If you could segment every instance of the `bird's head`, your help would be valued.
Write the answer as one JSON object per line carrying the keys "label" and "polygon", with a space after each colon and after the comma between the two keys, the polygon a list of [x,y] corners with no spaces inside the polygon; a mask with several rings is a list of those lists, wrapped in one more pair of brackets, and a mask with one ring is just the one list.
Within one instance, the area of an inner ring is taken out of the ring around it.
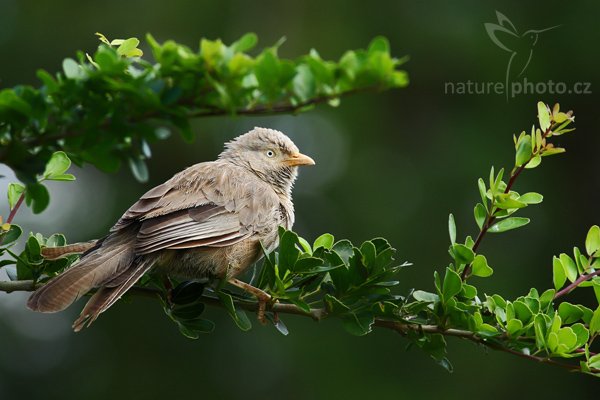
{"label": "bird's head", "polygon": [[219,159],[225,160],[248,169],[261,179],[273,185],[275,189],[284,193],[289,193],[297,176],[297,167],[305,165],[315,165],[314,159],[301,153],[291,139],[281,132],[271,129],[257,127],[247,133],[242,135],[227,143],[223,152],[219,155]]}
{"label": "bird's head", "polygon": [[535,46],[539,38],[540,33],[541,33],[555,29],[561,26],[559,25],[548,28],[539,30],[529,30],[523,33],[521,36],[530,46],[531,47]]}

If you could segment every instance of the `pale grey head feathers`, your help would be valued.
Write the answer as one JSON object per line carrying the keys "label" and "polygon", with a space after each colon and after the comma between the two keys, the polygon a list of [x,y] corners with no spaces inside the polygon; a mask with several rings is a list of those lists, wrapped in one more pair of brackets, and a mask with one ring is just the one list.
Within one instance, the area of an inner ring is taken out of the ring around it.
{"label": "pale grey head feathers", "polygon": [[266,128],[256,127],[248,132],[235,138],[225,144],[225,149],[218,158],[225,158],[233,152],[252,150],[277,149],[284,153],[291,154],[299,153],[299,150],[289,137],[279,131]]}
{"label": "pale grey head feathers", "polygon": [[297,176],[297,166],[314,164],[313,160],[309,157],[302,155],[291,139],[281,132],[271,129],[257,127],[225,144],[225,150],[219,155],[219,159],[228,161],[248,169],[261,179],[273,185],[277,191],[289,193]]}

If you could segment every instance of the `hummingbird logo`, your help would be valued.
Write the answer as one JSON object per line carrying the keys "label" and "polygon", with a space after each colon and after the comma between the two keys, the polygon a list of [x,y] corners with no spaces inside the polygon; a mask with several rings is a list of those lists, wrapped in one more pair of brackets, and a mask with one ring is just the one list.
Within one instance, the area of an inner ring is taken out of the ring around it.
{"label": "hummingbird logo", "polygon": [[505,89],[508,100],[508,83],[524,74],[533,56],[533,51],[541,33],[549,31],[560,26],[559,25],[544,29],[532,30],[528,30],[520,34],[519,33],[512,22],[503,14],[498,11],[495,12],[499,23],[485,23],[484,26],[492,42],[502,49],[510,53],[505,78]]}

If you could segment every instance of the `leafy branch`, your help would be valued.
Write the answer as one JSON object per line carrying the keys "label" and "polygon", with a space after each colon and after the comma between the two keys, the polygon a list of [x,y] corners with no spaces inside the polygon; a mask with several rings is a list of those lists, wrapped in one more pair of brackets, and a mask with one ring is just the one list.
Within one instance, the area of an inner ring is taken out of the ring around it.
{"label": "leafy branch", "polygon": [[76,164],[90,163],[105,171],[116,171],[123,160],[127,162],[138,180],[145,181],[148,175],[144,160],[150,157],[149,144],[169,136],[172,129],[177,129],[186,141],[195,139],[189,122],[193,118],[226,115],[259,115],[302,112],[324,102],[337,107],[341,97],[360,92],[381,90],[407,86],[407,74],[398,68],[405,60],[391,57],[387,40],[381,37],[375,38],[366,50],[347,51],[338,61],[324,61],[314,49],[307,54],[292,60],[279,58],[277,52],[283,40],[253,56],[249,53],[257,44],[257,36],[250,33],[228,46],[221,41],[201,40],[198,50],[170,41],[160,44],[150,34],[145,38],[156,62],[145,61],[137,38],[110,40],[98,33],[101,44],[92,55],[78,52],[76,59],[68,58],[62,62],[63,71],[54,76],[40,69],[37,75],[44,85],[38,89],[28,86],[0,90],[0,160],[15,171],[19,179],[27,184],[33,184],[54,151],[65,151]]}
{"label": "leafy branch", "polygon": [[[573,131],[567,126],[575,120],[571,111],[565,113],[560,111],[560,107],[557,103],[551,112],[543,102],[538,102],[538,112],[539,128],[532,127],[531,132],[528,136],[523,130],[518,138],[514,135],[515,151],[515,163],[507,183],[502,182],[504,168],[495,176],[493,166],[490,172],[489,185],[489,190],[487,190],[483,179],[477,180],[482,202],[476,205],[474,210],[475,218],[480,230],[472,247],[473,252],[477,251],[482,240],[487,232],[498,233],[524,226],[529,223],[529,219],[516,217],[507,218],[516,211],[531,204],[540,204],[544,197],[536,193],[528,193],[522,196],[511,190],[520,174],[526,169],[533,169],[540,165],[543,157],[561,153],[566,150],[555,146],[546,139]],[[472,272],[472,264],[470,263],[462,270],[461,279],[466,280]],[[497,223],[497,219],[503,219]]]}
{"label": "leafy branch", "polygon": [[[516,351],[512,349],[499,345],[493,341],[481,338],[474,333],[469,331],[450,328],[444,329],[435,325],[422,325],[375,318],[372,327],[393,330],[404,336],[416,334],[436,334],[464,339],[487,347],[538,362],[552,365],[571,370],[577,370],[576,366],[559,362],[547,357],[541,357]],[[328,311],[324,308],[312,308],[308,311],[293,304],[281,303],[275,303],[270,308],[272,315],[284,314],[308,317],[316,321],[320,321],[328,317]],[[37,287],[33,281],[17,281],[13,282],[0,282],[0,290],[9,293],[16,291],[32,291]],[[160,290],[147,287],[134,287],[128,292],[128,296],[137,296],[163,299],[164,293]],[[218,297],[208,294],[201,294],[198,299],[202,304],[215,307],[226,308]],[[243,301],[235,299],[235,308],[251,312],[257,312],[259,308],[259,303],[252,301]],[[209,323],[200,325],[204,328],[208,328],[208,331],[190,330],[183,327],[182,332],[191,338],[195,339],[199,337],[199,332],[208,333],[214,329],[214,325]],[[287,328],[279,321],[275,323],[279,331],[286,335],[288,334]],[[196,320],[183,322],[183,326],[199,327]]]}

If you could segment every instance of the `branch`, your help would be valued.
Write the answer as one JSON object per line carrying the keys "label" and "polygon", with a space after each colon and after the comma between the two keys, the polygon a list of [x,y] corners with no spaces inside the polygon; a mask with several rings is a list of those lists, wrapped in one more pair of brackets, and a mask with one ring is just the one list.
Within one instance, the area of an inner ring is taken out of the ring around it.
{"label": "branch", "polygon": [[[502,345],[498,343],[479,337],[473,332],[455,329],[444,329],[436,325],[421,325],[385,320],[375,320],[375,326],[394,330],[404,335],[410,331],[414,331],[422,333],[439,334],[446,336],[450,336],[462,338],[495,350],[501,351],[534,361],[559,367],[572,371],[581,371],[580,367],[576,365],[558,362],[548,357],[541,357],[521,352]],[[600,370],[594,370],[591,372],[600,372]]]}
{"label": "branch", "polygon": [[[375,319],[373,325],[375,327],[392,330],[404,335],[412,331],[420,333],[437,334],[464,339],[487,347],[496,350],[501,351],[530,360],[563,368],[572,371],[580,371],[580,366],[559,362],[548,357],[542,357],[524,353],[510,348],[493,341],[481,337],[470,331],[455,329],[446,329],[436,325],[424,325],[407,322],[403,322],[380,319]],[[293,304],[276,303],[271,306],[269,310],[275,313],[297,315],[310,318],[314,320],[319,321],[329,316],[327,310],[323,308],[312,308],[309,313]],[[21,281],[0,281],[0,290],[9,293],[16,291],[32,291],[44,284],[35,284],[30,279]],[[157,298],[163,294],[160,290],[152,288],[134,286],[126,293],[143,297]],[[236,307],[249,311],[256,312],[259,308],[259,302],[234,299]],[[223,303],[217,298],[203,293],[201,297],[203,303],[211,306],[224,308]],[[591,370],[595,373],[600,372],[600,370]],[[591,277],[591,273],[585,277]]]}
{"label": "branch", "polygon": [[[258,116],[295,113],[307,107],[324,103],[336,99],[359,93],[372,91],[374,92],[385,89],[382,85],[373,85],[353,89],[338,93],[313,98],[297,104],[286,103],[282,103],[271,105],[262,105],[254,107],[236,110],[218,109],[198,109],[187,114],[186,118],[191,119],[196,118],[231,115]],[[55,135],[44,135],[26,141],[26,145],[32,147],[43,145],[49,142],[54,142],[63,139],[79,136],[80,132],[71,130]],[[157,110],[142,115],[129,121],[129,123],[138,123],[142,121],[159,117],[162,115],[162,111]],[[195,105],[188,100],[183,100],[177,103],[178,105],[192,107]],[[99,125],[109,130],[110,126],[110,120],[105,120]]]}
{"label": "branch", "polygon": [[188,114],[188,118],[229,115],[231,114],[240,115],[269,115],[283,113],[294,113],[306,107],[319,104],[325,103],[331,100],[362,92],[377,91],[384,89],[381,85],[372,85],[353,89],[338,93],[318,97],[299,103],[295,105],[290,103],[283,103],[272,105],[257,106],[257,107],[238,110],[233,112],[229,110],[220,109],[205,111],[198,111]]}
{"label": "branch", "polygon": [[600,270],[588,274],[582,275],[576,280],[555,294],[554,299],[556,299],[562,296],[567,294],[571,291],[575,289],[577,286],[586,281],[591,279],[596,276],[600,276]]}
{"label": "branch", "polygon": [[24,200],[25,196],[25,193],[22,193],[16,203],[12,210],[11,210],[9,215],[6,221],[6,223],[10,224],[13,220],[16,214]]}
{"label": "branch", "polygon": [[18,281],[0,281],[0,291],[4,292],[9,293],[17,291],[33,291],[44,284],[34,284],[33,280],[20,280]]}

